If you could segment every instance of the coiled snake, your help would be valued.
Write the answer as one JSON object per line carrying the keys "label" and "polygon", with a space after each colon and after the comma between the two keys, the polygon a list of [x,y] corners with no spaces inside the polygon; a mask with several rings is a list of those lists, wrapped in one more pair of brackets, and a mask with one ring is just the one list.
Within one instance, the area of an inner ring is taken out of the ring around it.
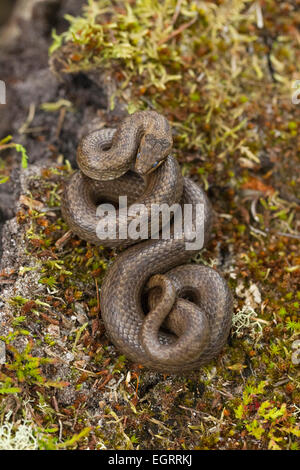
{"label": "coiled snake", "polygon": [[[186,250],[186,234],[176,238],[172,229],[169,238],[148,239],[100,240],[95,230],[99,221],[96,211],[99,202],[109,200],[116,203],[119,197],[126,195],[128,199],[128,223],[135,220],[136,214],[131,214],[130,209],[133,203],[143,204],[148,209],[153,204],[191,204],[194,209],[198,203],[203,205],[204,245],[209,241],[212,222],[212,210],[204,191],[190,179],[182,177],[178,163],[170,154],[173,142],[169,123],[163,116],[153,111],[142,111],[126,117],[117,129],[105,129],[94,131],[83,138],[78,147],[77,160],[80,170],[72,175],[65,188],[62,203],[63,216],[74,233],[93,244],[114,247],[134,245],[122,252],[108,270],[101,287],[100,300],[101,313],[107,332],[115,346],[131,360],[154,370],[177,373],[197,368],[213,359],[223,348],[230,330],[232,313],[232,297],[225,281],[215,269],[194,264],[186,264],[195,252]],[[197,222],[193,211],[193,225]]]}

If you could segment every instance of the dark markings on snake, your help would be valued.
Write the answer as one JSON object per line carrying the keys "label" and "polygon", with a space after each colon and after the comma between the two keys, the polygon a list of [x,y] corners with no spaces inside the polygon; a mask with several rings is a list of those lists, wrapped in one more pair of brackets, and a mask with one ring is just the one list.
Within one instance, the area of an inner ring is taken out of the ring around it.
{"label": "dark markings on snake", "polygon": [[[209,241],[212,223],[212,209],[203,189],[190,179],[182,177],[178,162],[169,154],[172,147],[172,136],[169,124],[163,116],[153,111],[136,112],[124,120],[115,132],[109,129],[102,129],[87,136],[80,142],[77,155],[80,171],[74,173],[66,185],[62,201],[62,213],[73,232],[90,243],[113,247],[123,246],[128,247],[116,259],[105,275],[100,294],[101,312],[107,333],[117,348],[131,360],[153,369],[170,373],[178,373],[197,368],[213,359],[224,347],[231,327],[232,309],[232,298],[226,282],[216,270],[203,265],[187,264],[194,253],[185,249],[185,238],[162,240],[99,240],[96,234],[98,220],[96,216],[97,202],[103,198],[116,201],[120,195],[127,195],[129,205],[138,202],[150,208],[152,204],[203,204],[205,229],[204,245]],[[136,154],[143,136],[148,144],[154,143],[151,154],[147,150],[138,159]],[[152,173],[147,174],[155,161],[164,161]],[[141,302],[145,288],[148,294],[147,304]],[[153,161],[151,155],[160,152]],[[128,171],[134,167],[136,173]]]}

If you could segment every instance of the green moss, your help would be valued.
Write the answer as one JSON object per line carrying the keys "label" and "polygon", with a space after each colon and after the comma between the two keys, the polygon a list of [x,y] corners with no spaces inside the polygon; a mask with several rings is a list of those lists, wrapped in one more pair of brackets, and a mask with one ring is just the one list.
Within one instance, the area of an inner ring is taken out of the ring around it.
{"label": "green moss", "polygon": [[[257,2],[246,1],[198,2],[183,1],[173,24],[176,0],[116,2],[89,1],[81,17],[69,18],[70,29],[60,36],[54,34],[51,62],[55,68],[57,56],[65,73],[93,70],[109,72],[117,84],[117,92],[110,100],[111,109],[122,99],[130,112],[150,106],[164,113],[173,124],[175,153],[185,174],[191,176],[211,192],[211,199],[217,214],[212,242],[196,261],[216,266],[222,270],[234,294],[235,307],[235,321],[230,343],[225,346],[220,356],[206,366],[186,376],[167,376],[151,373],[129,362],[112,347],[105,335],[99,312],[99,289],[108,265],[114,260],[115,252],[90,245],[72,236],[62,248],[56,245],[68,229],[58,210],[55,218],[36,209],[32,201],[39,201],[47,207],[59,207],[63,182],[72,171],[68,162],[64,167],[43,170],[26,195],[31,202],[18,213],[18,222],[23,228],[27,253],[35,267],[23,266],[20,272],[26,282],[32,275],[43,296],[35,288],[27,295],[18,294],[10,299],[11,318],[8,322],[11,330],[2,340],[9,346],[24,345],[8,352],[6,369],[0,377],[1,417],[11,395],[17,394],[19,400],[29,401],[42,433],[39,446],[43,448],[152,449],[298,449],[299,431],[298,426],[300,399],[297,367],[292,361],[293,345],[299,336],[299,293],[297,279],[300,264],[296,222],[298,190],[296,171],[298,167],[296,109],[290,102],[290,84],[295,75],[297,34],[295,10],[284,14],[285,2],[266,1],[262,8],[265,29],[257,26]],[[66,383],[59,378],[52,385],[48,375],[55,372],[57,354],[63,343],[64,352],[72,355]],[[57,404],[52,387],[73,391],[68,405]],[[72,324],[78,301],[85,312],[88,321]],[[56,102],[44,105],[44,112],[50,112],[67,103]],[[274,31],[272,52],[265,43],[265,36]],[[26,349],[28,339],[46,354]],[[254,284],[260,292],[261,303],[251,293]],[[268,66],[268,57],[272,62],[275,73],[274,81]],[[0,162],[1,177],[8,177]],[[55,338],[55,328],[65,332]],[[245,305],[246,296],[252,307]]]}
{"label": "green moss", "polygon": [[[259,30],[254,34],[247,34],[255,29],[256,15],[251,1],[238,1],[228,7],[225,1],[219,7],[208,1],[202,8],[196,2],[182,1],[174,24],[174,10],[177,5],[177,0],[160,1],[138,0],[115,6],[105,0],[89,1],[81,17],[66,16],[71,25],[68,30],[58,37],[54,32],[54,42],[50,50],[51,54],[63,53],[65,45],[68,52],[63,61],[62,70],[67,73],[98,68],[111,70],[118,84],[118,90],[114,98],[119,100],[124,90],[131,93],[127,104],[130,112],[145,108],[145,103],[150,102],[153,107],[164,112],[177,130],[176,143],[179,148],[199,149],[203,152],[235,152],[242,147],[250,147],[256,139],[255,133],[248,129],[243,144],[239,143],[247,122],[245,118],[246,106],[257,91],[256,84],[265,72],[264,51],[253,57],[250,46],[260,47]],[[277,94],[283,92],[282,86],[277,89]],[[226,25],[226,33],[222,32]],[[111,101],[112,109],[115,102]],[[288,60],[283,56],[282,61]]]}

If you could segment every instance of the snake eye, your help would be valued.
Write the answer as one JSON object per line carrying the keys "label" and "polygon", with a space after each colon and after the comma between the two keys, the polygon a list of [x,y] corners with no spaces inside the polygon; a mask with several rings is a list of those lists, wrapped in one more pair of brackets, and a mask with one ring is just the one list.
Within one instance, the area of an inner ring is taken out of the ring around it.
{"label": "snake eye", "polygon": [[158,164],[160,162],[156,161],[152,166],[152,168],[155,168]]}
{"label": "snake eye", "polygon": [[138,152],[137,155],[137,159],[139,159],[141,155],[141,152]]}

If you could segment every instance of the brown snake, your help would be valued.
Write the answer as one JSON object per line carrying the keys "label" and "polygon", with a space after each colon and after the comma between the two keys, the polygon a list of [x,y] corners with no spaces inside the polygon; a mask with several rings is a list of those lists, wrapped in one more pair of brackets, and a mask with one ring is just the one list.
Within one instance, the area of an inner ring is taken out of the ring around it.
{"label": "brown snake", "polygon": [[[204,205],[204,246],[209,240],[212,222],[212,212],[210,204],[203,190],[189,178],[182,178],[178,162],[169,154],[172,147],[172,134],[167,119],[153,111],[142,111],[125,118],[117,129],[102,129],[89,134],[82,139],[78,148],[77,159],[80,170],[73,174],[66,186],[62,202],[62,213],[73,232],[91,243],[110,247],[131,246],[119,255],[106,274],[101,288],[100,299],[101,313],[107,332],[115,346],[131,360],[158,371],[177,373],[197,368],[208,362],[220,352],[226,342],[231,325],[232,311],[232,297],[225,280],[212,268],[193,264],[185,265],[195,252],[186,250],[186,237],[176,238],[172,230],[169,239],[133,240],[129,238],[125,240],[99,240],[95,229],[100,218],[96,215],[97,204],[106,200],[117,202],[119,197],[126,195],[128,199],[128,223],[135,220],[136,214],[130,215],[130,208],[133,203],[142,203],[148,208],[153,204],[192,204],[193,209],[198,203]],[[197,223],[193,211],[193,224]]]}

